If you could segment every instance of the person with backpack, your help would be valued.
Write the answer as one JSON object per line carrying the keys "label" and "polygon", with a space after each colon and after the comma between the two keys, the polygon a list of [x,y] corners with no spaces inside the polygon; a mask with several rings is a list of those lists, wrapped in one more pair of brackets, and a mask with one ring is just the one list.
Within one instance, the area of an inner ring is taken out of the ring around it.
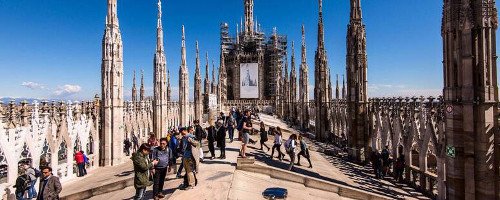
{"label": "person with backpack", "polygon": [[282,153],[280,147],[281,149],[282,141],[282,135],[281,128],[279,127],[277,127],[275,132],[274,135],[274,144],[272,148],[271,159],[273,158],[274,153],[275,149],[276,149],[278,153],[278,157],[281,162],[284,157],[284,154]]}
{"label": "person with backpack", "polygon": [[264,143],[268,141],[268,134],[266,130],[265,131],[265,126],[264,122],[261,122],[260,125],[260,143],[261,145],[260,150],[263,150],[264,145],[267,149],[268,152],[270,149],[270,147],[269,147]]}
{"label": "person with backpack", "polygon": [[33,168],[31,165],[25,164],[24,167],[26,173],[25,174],[29,177],[30,181],[30,186],[31,187],[27,188],[28,192],[28,197],[29,199],[36,198],[37,194],[37,192],[35,188],[35,185],[38,178],[39,177],[41,176],[41,172],[37,169]]}
{"label": "person with backpack", "polygon": [[28,190],[31,186],[31,182],[30,178],[26,173],[26,171],[23,167],[21,170],[20,168],[19,174],[20,174],[16,180],[16,182],[14,186],[12,187],[16,188],[15,191],[16,199],[19,200],[24,200],[24,195],[27,189]]}
{"label": "person with backpack", "polygon": [[292,134],[289,139],[285,142],[285,148],[287,153],[290,157],[290,162],[288,170],[291,171],[292,171],[294,165],[295,159],[295,152],[297,136],[296,134]]}
{"label": "person with backpack", "polygon": [[309,168],[312,168],[312,164],[311,163],[309,151],[307,145],[303,139],[304,138],[300,135],[299,134],[298,139],[300,143],[300,147],[301,151],[297,154],[297,166],[301,166],[300,161],[300,156],[302,156],[306,158],[308,160],[309,164]]}
{"label": "person with backpack", "polygon": [[182,139],[181,146],[183,154],[183,163],[185,171],[184,179],[184,183],[180,189],[185,190],[192,189],[197,183],[196,177],[194,173],[195,170],[197,166],[195,162],[194,155],[193,147],[195,148],[200,144],[196,144],[198,143],[188,130],[192,129],[192,127],[191,127],[187,129],[186,128],[182,128],[180,132],[181,132],[183,137]]}

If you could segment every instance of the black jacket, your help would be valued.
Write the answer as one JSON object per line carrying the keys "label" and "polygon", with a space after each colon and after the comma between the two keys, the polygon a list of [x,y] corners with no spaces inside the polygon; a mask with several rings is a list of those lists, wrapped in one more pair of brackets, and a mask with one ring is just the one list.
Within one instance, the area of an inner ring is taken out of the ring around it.
{"label": "black jacket", "polygon": [[214,142],[216,138],[216,134],[217,134],[215,130],[215,127],[213,126],[211,126],[207,128],[207,140],[210,142]]}
{"label": "black jacket", "polygon": [[195,138],[197,141],[201,141],[202,140],[204,135],[204,131],[202,127],[200,125],[196,125],[195,128]]}
{"label": "black jacket", "polygon": [[225,147],[226,130],[227,129],[223,126],[221,126],[218,130],[216,136],[217,136],[216,140],[217,138],[217,147]]}

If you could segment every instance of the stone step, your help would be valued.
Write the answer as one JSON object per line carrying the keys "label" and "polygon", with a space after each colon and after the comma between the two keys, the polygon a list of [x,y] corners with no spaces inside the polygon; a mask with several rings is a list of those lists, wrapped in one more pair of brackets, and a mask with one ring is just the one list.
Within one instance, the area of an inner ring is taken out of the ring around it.
{"label": "stone step", "polygon": [[250,165],[255,163],[255,158],[253,157],[241,158],[241,157],[237,159],[237,166],[246,165]]}

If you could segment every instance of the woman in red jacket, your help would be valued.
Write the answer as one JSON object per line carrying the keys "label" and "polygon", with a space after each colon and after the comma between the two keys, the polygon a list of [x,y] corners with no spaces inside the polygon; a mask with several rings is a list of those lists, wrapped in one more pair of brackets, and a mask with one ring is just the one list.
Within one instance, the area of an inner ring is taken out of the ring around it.
{"label": "woman in red jacket", "polygon": [[74,157],[75,160],[78,166],[78,177],[84,176],[85,175],[84,173],[84,169],[85,165],[84,158],[83,154],[79,151],[77,151]]}

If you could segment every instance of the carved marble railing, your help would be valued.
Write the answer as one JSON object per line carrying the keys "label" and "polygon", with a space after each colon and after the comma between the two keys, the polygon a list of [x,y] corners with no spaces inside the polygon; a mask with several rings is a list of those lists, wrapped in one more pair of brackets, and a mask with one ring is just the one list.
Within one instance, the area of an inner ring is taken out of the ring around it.
{"label": "carved marble railing", "polygon": [[39,103],[35,102],[29,106],[27,102],[23,102],[18,105],[12,102],[5,105],[0,103],[0,197],[11,198],[14,191],[12,187],[18,175],[19,166],[23,164],[31,164],[35,167],[46,166],[51,166],[55,175],[59,176],[63,182],[75,177],[76,170],[74,170],[75,164],[73,160],[74,151],[83,151],[89,156],[90,162],[90,169],[96,167],[98,163],[99,142],[98,133],[98,123],[99,117],[98,102],[67,102],[51,103],[45,102]]}
{"label": "carved marble railing", "polygon": [[[440,98],[428,97],[408,97],[404,98],[401,97],[397,98],[375,98],[369,99],[368,108],[368,119],[367,123],[371,130],[370,134],[366,141],[369,148],[380,151],[386,146],[389,146],[389,150],[392,158],[395,159],[399,157],[401,153],[405,155],[406,164],[407,164],[404,177],[407,182],[418,190],[431,197],[435,198],[438,193],[445,194],[444,169],[445,138],[444,129],[444,106]],[[334,101],[324,103],[321,109],[328,109],[329,113],[328,119],[331,132],[329,142],[333,143],[339,146],[346,147],[349,139],[348,132],[348,120],[349,114],[347,108],[347,102],[344,100],[332,100]],[[314,127],[315,110],[316,110],[314,103],[308,103],[310,110],[310,118]]]}

